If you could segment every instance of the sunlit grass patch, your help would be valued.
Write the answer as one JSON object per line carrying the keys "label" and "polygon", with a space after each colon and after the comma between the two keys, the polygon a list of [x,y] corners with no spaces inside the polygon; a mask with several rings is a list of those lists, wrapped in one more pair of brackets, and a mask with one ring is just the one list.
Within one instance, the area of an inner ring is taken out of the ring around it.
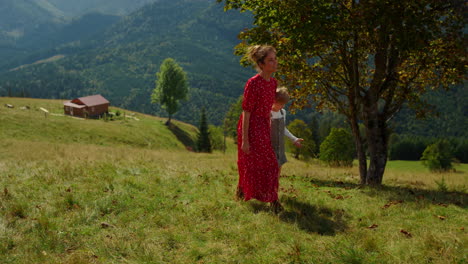
{"label": "sunlit grass patch", "polygon": [[360,187],[358,168],[327,168],[314,160],[306,162],[289,157],[289,162],[283,167],[279,195],[285,211],[275,216],[269,205],[254,200],[245,202],[235,200],[234,195],[238,179],[235,150],[227,153],[200,154],[187,151],[183,148],[156,148],[131,144],[95,144],[95,139],[82,142],[59,141],[19,137],[6,137],[0,141],[0,258],[3,263],[449,263],[466,263],[467,229],[466,172],[434,174],[416,167],[413,171],[403,168],[403,164],[410,168],[412,163],[389,161],[384,178],[384,184],[381,188]]}

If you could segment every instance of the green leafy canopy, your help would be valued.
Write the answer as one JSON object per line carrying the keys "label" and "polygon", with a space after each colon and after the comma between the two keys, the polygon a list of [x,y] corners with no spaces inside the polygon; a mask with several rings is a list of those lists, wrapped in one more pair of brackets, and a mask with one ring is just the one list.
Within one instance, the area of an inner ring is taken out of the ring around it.
{"label": "green leafy canopy", "polygon": [[332,128],[330,135],[328,136],[320,146],[320,160],[331,166],[344,166],[351,167],[354,157],[354,147],[353,143],[352,136],[349,132],[342,128]]}
{"label": "green leafy canopy", "polygon": [[[236,47],[237,54],[244,55],[248,45],[267,43],[276,47],[280,66],[277,77],[289,88],[294,99],[292,107],[300,109],[315,103],[317,108],[328,108],[345,115],[352,128],[360,165],[361,183],[381,184],[387,156],[388,131],[387,122],[394,117],[406,102],[417,111],[417,115],[423,116],[429,108],[420,97],[430,89],[447,88],[466,79],[466,37],[464,31],[467,20],[465,1],[415,0],[390,1],[384,0],[227,0],[217,0],[225,3],[225,9],[251,10],[254,16],[254,26],[241,32],[239,36],[244,41]],[[365,137],[360,130],[359,123],[365,126]],[[367,153],[370,159],[368,172],[366,160]],[[364,151],[364,138],[368,149]],[[244,56],[242,63],[247,63]]]}
{"label": "green leafy canopy", "polygon": [[458,83],[464,78],[466,69],[465,46],[465,37],[462,31],[467,20],[463,17],[464,1],[413,0],[399,1],[376,0],[372,1],[277,0],[252,0],[248,1],[230,0],[217,0],[225,3],[225,9],[252,10],[255,19],[253,27],[240,33],[243,42],[237,46],[237,53],[243,55],[247,46],[254,43],[274,45],[277,49],[281,67],[278,73],[284,83],[290,88],[295,88],[296,100],[294,106],[301,108],[307,105],[310,99],[320,102],[319,108],[325,106],[349,115],[351,104],[362,104],[370,94],[382,100],[382,106],[390,117],[399,110],[403,101],[410,101],[414,107],[423,110],[424,105],[417,99],[428,88],[446,87],[451,84]]}
{"label": "green leafy canopy", "polygon": [[188,90],[188,86],[186,74],[183,70],[177,63],[174,59],[170,58],[166,58],[163,62],[158,73],[156,73],[156,87],[153,92],[151,98],[151,103],[160,103],[167,111],[170,116],[177,112],[178,108],[178,101],[187,99]]}

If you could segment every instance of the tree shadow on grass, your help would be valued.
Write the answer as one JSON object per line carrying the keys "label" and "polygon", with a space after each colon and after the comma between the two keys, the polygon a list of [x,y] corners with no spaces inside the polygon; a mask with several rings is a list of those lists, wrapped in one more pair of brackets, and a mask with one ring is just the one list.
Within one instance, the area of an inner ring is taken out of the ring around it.
{"label": "tree shadow on grass", "polygon": [[195,149],[195,143],[193,139],[191,138],[190,134],[183,130],[179,127],[173,123],[172,122],[166,125],[168,128],[176,137],[186,148],[186,149],[190,151],[194,151]]}
{"label": "tree shadow on grass", "polygon": [[[347,225],[345,221],[346,216],[344,210],[333,210],[323,207],[319,207],[299,201],[296,199],[287,197],[281,200],[285,210],[278,215],[279,219],[287,223],[296,225],[301,229],[307,232],[321,234],[319,235],[333,236],[338,232],[342,232],[347,229]],[[270,207],[264,203],[251,203],[254,212],[257,213],[263,211],[273,213]]]}
{"label": "tree shadow on grass", "polygon": [[454,191],[448,191],[429,189],[425,189],[407,186],[393,186],[385,185],[374,187],[363,186],[357,183],[353,183],[340,181],[335,181],[312,179],[310,181],[315,187],[320,188],[325,187],[340,188],[345,190],[356,189],[361,189],[363,193],[373,197],[379,196],[382,197],[386,197],[388,200],[410,202],[418,202],[425,201],[436,205],[447,206],[450,204],[463,208],[467,208],[468,204],[467,201],[468,195],[466,192]]}

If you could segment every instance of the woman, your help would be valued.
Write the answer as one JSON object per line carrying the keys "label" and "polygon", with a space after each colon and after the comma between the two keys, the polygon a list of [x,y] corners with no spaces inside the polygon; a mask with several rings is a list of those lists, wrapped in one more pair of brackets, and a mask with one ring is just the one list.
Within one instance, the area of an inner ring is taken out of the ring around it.
{"label": "woman", "polygon": [[265,45],[257,45],[249,48],[248,52],[248,56],[251,61],[256,67],[258,74],[249,79],[245,85],[242,105],[243,111],[240,117],[238,125],[238,161],[239,181],[237,193],[237,197],[246,201],[253,199],[271,203],[273,210],[277,213],[283,209],[278,200],[278,187],[279,183],[278,174],[278,163],[271,144],[270,131],[270,114],[271,108],[275,100],[275,96],[277,85],[277,81],[272,76],[277,68],[276,50],[273,47]]}

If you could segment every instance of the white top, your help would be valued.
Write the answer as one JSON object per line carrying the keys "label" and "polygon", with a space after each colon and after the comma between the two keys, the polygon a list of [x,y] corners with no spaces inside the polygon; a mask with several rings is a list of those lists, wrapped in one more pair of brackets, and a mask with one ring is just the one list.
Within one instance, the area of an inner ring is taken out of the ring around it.
{"label": "white top", "polygon": [[[282,119],[286,120],[286,111],[285,109],[281,109],[284,111],[278,111],[277,112],[272,110],[271,113],[271,119],[279,119],[284,118]],[[285,126],[284,128],[284,132],[285,136],[289,138],[292,142],[295,142],[299,139],[293,135]],[[282,112],[285,114],[283,116],[281,113]]]}

